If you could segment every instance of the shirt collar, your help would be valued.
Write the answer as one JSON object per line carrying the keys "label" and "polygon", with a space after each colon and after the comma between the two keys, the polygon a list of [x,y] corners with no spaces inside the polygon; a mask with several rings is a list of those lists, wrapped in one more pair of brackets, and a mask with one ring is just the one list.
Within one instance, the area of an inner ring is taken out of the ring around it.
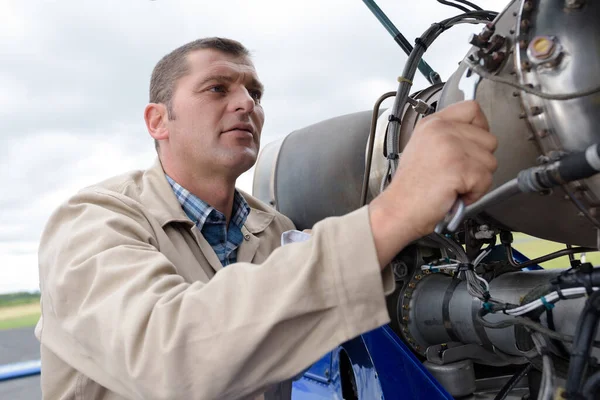
{"label": "shirt collar", "polygon": [[[209,216],[213,215],[217,217],[221,217],[225,221],[224,215],[220,212],[198,197],[190,192],[171,178],[171,177],[165,174],[167,180],[171,186],[172,190],[187,216],[197,225],[201,231]],[[234,224],[240,228],[244,225],[250,212],[250,207],[240,192],[236,189],[234,193],[234,197],[232,213],[232,217],[230,223]]]}

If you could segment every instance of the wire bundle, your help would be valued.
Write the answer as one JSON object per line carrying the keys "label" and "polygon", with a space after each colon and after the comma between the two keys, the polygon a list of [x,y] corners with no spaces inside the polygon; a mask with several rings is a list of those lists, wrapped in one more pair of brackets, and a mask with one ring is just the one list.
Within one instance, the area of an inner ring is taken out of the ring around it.
{"label": "wire bundle", "polygon": [[466,12],[473,11],[461,5],[460,4],[463,4],[475,10],[481,11],[483,9],[478,6],[477,5],[466,0],[454,0],[454,2],[449,1],[445,0],[437,0],[439,3],[453,7],[457,8],[463,11],[464,12]]}
{"label": "wire bundle", "polygon": [[[539,299],[521,306],[511,309],[505,311],[506,314],[511,315],[518,316],[526,314],[540,307],[545,307],[549,309],[553,308],[555,303],[561,300],[561,293],[564,298],[574,298],[581,297],[587,294],[587,289],[582,287],[578,288],[571,288],[562,290],[560,293],[556,291],[544,296]],[[592,290],[597,291],[599,287],[593,287]]]}
{"label": "wire bundle", "polygon": [[382,180],[381,189],[384,189],[390,179],[395,173],[397,169],[399,161],[398,149],[399,145],[400,118],[408,100],[410,88],[419,64],[423,55],[427,49],[442,32],[456,25],[467,23],[471,24],[490,23],[497,16],[496,12],[490,11],[476,10],[466,12],[457,16],[446,19],[438,23],[432,24],[420,37],[415,40],[415,45],[409,56],[404,68],[402,75],[398,80],[399,84],[396,97],[393,105],[389,123],[387,129],[386,152],[388,159],[388,168]]}

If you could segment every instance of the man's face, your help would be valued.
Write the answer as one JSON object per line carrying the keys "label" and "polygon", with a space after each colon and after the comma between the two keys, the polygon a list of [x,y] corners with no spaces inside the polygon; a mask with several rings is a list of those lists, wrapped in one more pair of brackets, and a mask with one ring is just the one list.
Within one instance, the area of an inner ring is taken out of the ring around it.
{"label": "man's face", "polygon": [[261,131],[264,123],[264,114],[260,101],[263,89],[253,65],[247,57],[237,57],[210,49],[203,49],[188,54],[188,63],[189,73],[178,80],[172,98],[172,115],[168,123],[169,137],[169,145],[171,156],[178,159],[177,164],[182,168],[202,168],[203,172],[226,173],[236,177],[252,167],[258,155]]}

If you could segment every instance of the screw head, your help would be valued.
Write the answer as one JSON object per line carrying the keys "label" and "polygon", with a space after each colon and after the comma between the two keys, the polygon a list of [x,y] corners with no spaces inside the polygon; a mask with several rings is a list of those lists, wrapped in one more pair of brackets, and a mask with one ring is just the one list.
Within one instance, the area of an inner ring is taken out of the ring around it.
{"label": "screw head", "polygon": [[556,47],[555,43],[553,39],[547,36],[536,36],[530,43],[528,47],[529,52],[534,59],[541,60],[545,60],[549,58],[554,54]]}

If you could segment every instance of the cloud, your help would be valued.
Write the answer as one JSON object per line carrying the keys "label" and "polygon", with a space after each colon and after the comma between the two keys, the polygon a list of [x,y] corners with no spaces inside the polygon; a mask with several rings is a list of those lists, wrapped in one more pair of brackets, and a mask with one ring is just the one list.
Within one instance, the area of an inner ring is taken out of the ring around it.
{"label": "cloud", "polygon": [[[181,44],[204,36],[224,36],[241,40],[252,52],[257,70],[266,87],[264,106],[267,118],[262,137],[263,145],[280,138],[294,130],[338,115],[370,109],[379,95],[396,88],[406,57],[388,34],[362,2],[343,0],[308,0],[292,2],[257,0],[252,1],[112,0],[77,2],[30,1],[0,2],[0,14],[4,17],[0,26],[0,88],[0,182],[0,292],[35,287],[37,283],[36,246],[44,224],[52,211],[78,189],[124,171],[149,167],[156,154],[141,117],[148,98],[149,77],[156,62],[165,54]],[[416,2],[380,0],[379,4],[410,41],[421,34],[431,23],[457,13],[433,0]],[[469,33],[480,28],[469,26],[456,28],[444,34],[427,52],[425,58],[446,79],[469,47],[466,41]],[[237,186],[251,193],[252,170],[241,176]],[[486,6],[499,11],[507,1],[486,0]],[[423,78],[416,76],[415,90],[428,85]]]}

